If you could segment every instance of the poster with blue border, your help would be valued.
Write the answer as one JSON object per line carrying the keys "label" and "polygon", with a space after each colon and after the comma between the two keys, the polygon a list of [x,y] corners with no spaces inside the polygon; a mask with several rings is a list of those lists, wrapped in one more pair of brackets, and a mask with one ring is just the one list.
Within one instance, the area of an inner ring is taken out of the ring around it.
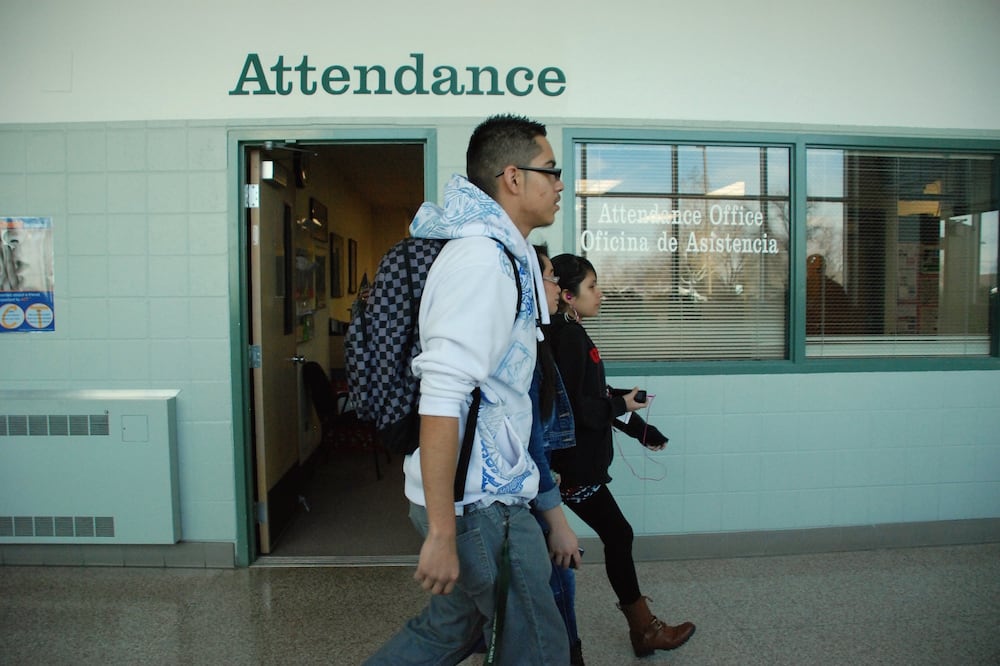
{"label": "poster with blue border", "polygon": [[0,333],[55,331],[54,300],[54,264],[52,230],[52,219],[47,217],[0,217]]}

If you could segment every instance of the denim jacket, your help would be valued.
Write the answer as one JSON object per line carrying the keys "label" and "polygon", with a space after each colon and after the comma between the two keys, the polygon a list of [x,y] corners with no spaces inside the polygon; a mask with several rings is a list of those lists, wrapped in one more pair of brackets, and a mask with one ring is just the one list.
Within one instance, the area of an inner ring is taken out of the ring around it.
{"label": "denim jacket", "polygon": [[533,419],[528,449],[529,454],[539,469],[540,473],[539,491],[531,506],[537,511],[545,511],[558,506],[561,502],[560,493],[549,464],[549,455],[552,450],[567,448],[575,445],[575,424],[569,400],[561,378],[556,371],[555,394],[552,414],[542,417],[540,407],[540,394],[541,372],[540,364],[536,364],[529,393],[531,398]]}

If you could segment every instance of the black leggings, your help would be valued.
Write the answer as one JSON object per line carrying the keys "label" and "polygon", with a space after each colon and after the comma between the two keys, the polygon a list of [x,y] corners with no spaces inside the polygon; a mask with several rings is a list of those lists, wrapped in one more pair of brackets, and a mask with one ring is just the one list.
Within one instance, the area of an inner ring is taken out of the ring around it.
{"label": "black leggings", "polygon": [[633,529],[624,516],[607,486],[603,483],[597,492],[581,502],[569,502],[565,504],[590,527],[598,534],[604,546],[606,573],[621,606],[633,603],[641,596],[632,555]]}

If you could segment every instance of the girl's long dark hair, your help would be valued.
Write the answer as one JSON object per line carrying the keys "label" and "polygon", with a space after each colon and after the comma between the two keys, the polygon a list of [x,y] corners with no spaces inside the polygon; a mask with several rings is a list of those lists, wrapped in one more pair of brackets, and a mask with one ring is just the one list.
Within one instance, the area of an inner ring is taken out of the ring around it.
{"label": "girl's long dark hair", "polygon": [[[541,370],[541,378],[539,395],[540,401],[540,412],[544,418],[551,414],[554,406],[555,396],[555,375],[557,371],[553,355],[548,338],[548,332],[543,330],[545,339],[537,343],[538,359]],[[547,245],[535,245],[534,248],[539,257],[549,257]],[[548,307],[544,292],[539,295],[540,300],[539,307]],[[542,262],[538,259],[540,268]]]}
{"label": "girl's long dark hair", "polygon": [[[559,286],[561,290],[568,290],[575,296],[579,296],[581,283],[586,279],[588,273],[592,272],[596,277],[596,271],[592,263],[587,258],[567,253],[551,258],[555,275],[559,278]],[[568,307],[560,298],[559,311],[563,313]]]}

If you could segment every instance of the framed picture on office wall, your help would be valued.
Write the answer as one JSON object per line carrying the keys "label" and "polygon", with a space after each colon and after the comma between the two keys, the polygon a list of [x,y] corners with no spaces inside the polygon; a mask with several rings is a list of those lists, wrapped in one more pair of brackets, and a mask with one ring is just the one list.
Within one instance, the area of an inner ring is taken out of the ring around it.
{"label": "framed picture on office wall", "polygon": [[348,294],[355,294],[357,291],[357,241],[353,239],[348,239]]}
{"label": "framed picture on office wall", "polygon": [[315,309],[320,310],[325,309],[327,304],[327,259],[328,261],[327,248],[325,245],[317,244],[314,246],[315,254],[314,264],[315,280]]}
{"label": "framed picture on office wall", "polygon": [[344,239],[337,234],[331,233],[329,239],[330,288],[330,294],[331,298],[338,298],[343,296],[342,272],[344,249]]}

